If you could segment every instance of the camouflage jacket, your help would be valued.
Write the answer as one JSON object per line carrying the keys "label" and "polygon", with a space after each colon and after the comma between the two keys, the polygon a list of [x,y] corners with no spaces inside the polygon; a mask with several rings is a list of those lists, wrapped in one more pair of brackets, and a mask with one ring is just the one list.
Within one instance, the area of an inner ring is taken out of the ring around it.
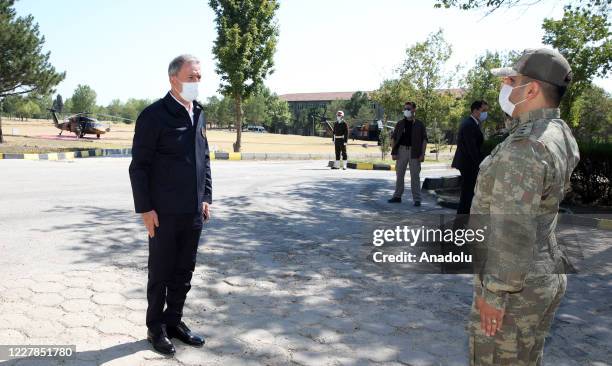
{"label": "camouflage jacket", "polygon": [[487,218],[490,227],[486,244],[486,257],[475,280],[486,302],[498,308],[504,308],[507,294],[520,291],[527,276],[543,274],[562,273],[564,254],[558,247],[555,236],[559,205],[570,185],[570,177],[579,160],[578,147],[570,129],[560,117],[560,110],[555,108],[530,111],[512,121],[509,136],[492,151],[481,164],[470,214]]}

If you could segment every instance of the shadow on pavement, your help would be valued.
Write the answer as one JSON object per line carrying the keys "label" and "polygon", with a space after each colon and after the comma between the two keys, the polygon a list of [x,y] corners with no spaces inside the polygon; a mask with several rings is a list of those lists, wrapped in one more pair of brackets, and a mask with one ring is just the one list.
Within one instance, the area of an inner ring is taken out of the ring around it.
{"label": "shadow on pavement", "polygon": [[[338,179],[304,183],[279,191],[253,185],[248,191],[216,200],[213,206],[213,219],[205,226],[199,248],[198,262],[186,306],[186,318],[194,330],[202,331],[211,340],[203,350],[219,357],[231,355],[246,360],[324,364],[334,358],[356,364],[391,361],[406,363],[435,362],[447,365],[464,365],[467,358],[467,338],[464,331],[472,299],[470,275],[424,275],[376,265],[366,259],[372,248],[372,228],[410,223],[415,210],[410,201],[393,206],[386,203],[392,188],[386,179]],[[577,275],[570,277],[567,295],[559,311],[546,352],[545,360],[570,365],[612,358],[609,343],[612,326],[612,281],[605,277]],[[80,223],[50,229],[78,239],[79,244],[71,248],[75,254],[75,263],[97,263],[146,272],[147,242],[140,218],[131,211],[107,209],[86,205],[78,207],[55,207],[53,213],[76,212],[84,218]],[[99,358],[146,347],[146,340],[102,350]],[[429,198],[418,211],[432,214],[450,212],[438,207]]]}

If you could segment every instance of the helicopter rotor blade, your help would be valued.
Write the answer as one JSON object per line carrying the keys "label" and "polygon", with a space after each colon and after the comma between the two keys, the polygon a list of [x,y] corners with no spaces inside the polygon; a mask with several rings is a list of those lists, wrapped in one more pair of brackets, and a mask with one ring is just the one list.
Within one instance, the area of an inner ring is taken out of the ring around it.
{"label": "helicopter rotor blade", "polygon": [[97,114],[97,116],[107,117],[119,119],[134,122],[134,120],[132,119],[116,116],[103,114]]}

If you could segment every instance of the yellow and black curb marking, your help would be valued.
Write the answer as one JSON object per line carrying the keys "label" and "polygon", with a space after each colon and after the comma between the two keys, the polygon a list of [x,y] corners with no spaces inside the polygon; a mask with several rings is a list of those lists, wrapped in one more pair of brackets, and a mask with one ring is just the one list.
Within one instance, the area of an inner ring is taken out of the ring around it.
{"label": "yellow and black curb marking", "polygon": [[211,152],[210,155],[211,160],[242,160],[242,155],[241,153],[231,152]]}
{"label": "yellow and black curb marking", "polygon": [[[3,159],[44,160],[68,160],[78,158],[112,156],[130,156],[132,152],[132,148],[126,148],[122,149],[93,149],[67,152],[45,153],[0,153],[0,160]],[[241,153],[211,152],[210,155],[212,160],[242,160]]]}
{"label": "yellow and black curb marking", "polygon": [[[359,162],[348,162],[346,166],[350,169],[367,170],[376,170],[395,171],[395,167],[394,165],[384,164],[379,164]],[[334,161],[329,161],[328,167],[332,167],[334,163]]]}
{"label": "yellow and black curb marking", "polygon": [[8,160],[9,159],[38,160],[65,160],[79,158],[94,157],[116,155],[127,155],[131,154],[131,149],[91,149],[85,150],[63,152],[33,154],[35,153],[4,153],[0,154],[0,159]]}

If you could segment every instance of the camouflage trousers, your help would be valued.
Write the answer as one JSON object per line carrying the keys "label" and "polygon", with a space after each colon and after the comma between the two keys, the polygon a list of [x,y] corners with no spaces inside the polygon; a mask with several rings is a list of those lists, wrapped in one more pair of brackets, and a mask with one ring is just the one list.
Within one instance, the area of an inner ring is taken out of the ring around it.
{"label": "camouflage trousers", "polygon": [[[528,276],[522,291],[511,294],[507,297],[505,313],[501,329],[492,337],[486,336],[480,326],[480,315],[473,302],[470,317],[469,332],[470,366],[538,366],[543,364],[543,350],[545,338],[548,334],[556,311],[566,290],[567,279],[565,274],[546,275]],[[481,286],[479,281],[475,281],[474,300],[476,295],[481,293]]]}

